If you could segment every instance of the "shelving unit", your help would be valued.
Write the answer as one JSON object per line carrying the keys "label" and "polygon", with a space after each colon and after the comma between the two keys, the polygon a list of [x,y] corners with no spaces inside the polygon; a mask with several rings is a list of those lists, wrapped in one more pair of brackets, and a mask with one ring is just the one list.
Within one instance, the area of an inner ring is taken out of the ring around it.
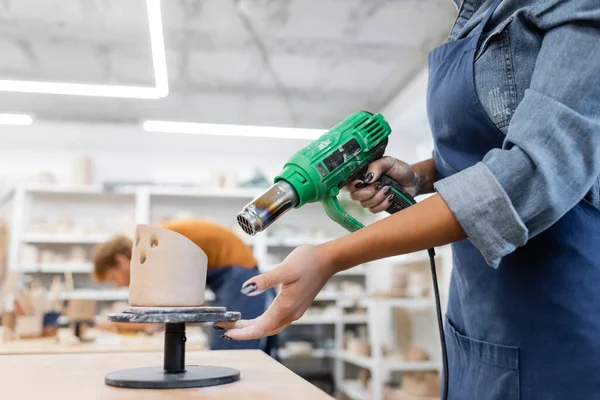
{"label": "shelving unit", "polygon": [[39,244],[99,244],[109,239],[112,235],[90,234],[46,234],[26,233],[21,236],[21,241],[24,243]]}
{"label": "shelving unit", "polygon": [[359,381],[355,380],[344,380],[338,385],[341,392],[347,395],[350,399],[355,400],[365,400],[369,399],[368,391],[364,389],[361,385]]}
{"label": "shelving unit", "polygon": [[[415,312],[427,312],[431,313],[429,334],[433,335],[431,343],[437,350],[439,341],[434,311],[435,303],[432,296],[420,298],[394,298],[366,296],[356,301],[344,300],[337,301],[342,313],[336,325],[336,343],[338,347],[335,357],[336,382],[338,382],[338,393],[342,393],[353,400],[383,400],[383,388],[389,374],[395,372],[437,371],[441,375],[441,355],[433,354],[431,360],[420,362],[411,362],[385,358],[383,354],[383,330],[380,318],[394,308],[401,308]],[[343,349],[343,338],[345,326],[352,323],[358,324],[362,323],[367,326],[371,351],[371,357],[360,357]],[[448,265],[451,259],[449,249],[438,249],[436,260],[439,284],[441,288],[446,288],[449,280]],[[358,380],[347,379],[345,364],[350,364],[360,368],[369,369],[371,378],[371,393],[367,393]],[[393,257],[377,262],[380,263],[393,263],[396,267],[417,262],[428,262],[428,255],[415,253],[408,255]],[[351,316],[345,314],[344,309],[352,304],[367,308],[367,315]],[[442,289],[442,308],[444,309],[446,292]]]}
{"label": "shelving unit", "polygon": [[303,359],[319,359],[328,358],[334,355],[334,351],[325,349],[317,349],[313,350],[310,354],[303,354],[305,353],[297,354],[293,354],[289,352],[282,348],[279,353],[279,357],[284,360],[289,359],[296,359],[294,360]]}

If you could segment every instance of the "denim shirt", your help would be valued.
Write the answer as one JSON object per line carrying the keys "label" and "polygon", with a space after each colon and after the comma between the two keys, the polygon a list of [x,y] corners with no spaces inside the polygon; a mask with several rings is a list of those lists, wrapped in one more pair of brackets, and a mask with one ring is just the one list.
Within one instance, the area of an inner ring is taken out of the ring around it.
{"label": "denim shirt", "polygon": [[[502,148],[491,149],[481,162],[436,183],[435,188],[448,204],[471,241],[483,255],[489,265],[497,267],[501,259],[552,225],[582,200],[600,208],[600,0],[504,0],[495,11],[483,34],[475,60],[475,85],[483,107],[491,120],[505,136]],[[453,41],[471,35],[491,6],[494,0],[464,0],[459,7],[459,13],[448,40]],[[485,204],[501,204],[497,209],[487,210]]]}

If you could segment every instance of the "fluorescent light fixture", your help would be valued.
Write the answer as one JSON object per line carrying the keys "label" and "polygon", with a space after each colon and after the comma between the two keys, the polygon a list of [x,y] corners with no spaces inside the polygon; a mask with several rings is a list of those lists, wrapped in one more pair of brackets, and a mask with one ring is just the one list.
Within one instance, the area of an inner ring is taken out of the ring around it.
{"label": "fluorescent light fixture", "polygon": [[68,83],[36,81],[4,80],[0,80],[0,91],[70,95],[106,97],[152,99],[159,99],[167,96],[169,91],[162,23],[160,0],[146,0],[155,83],[155,87],[148,87]]}
{"label": "fluorescent light fixture", "polygon": [[321,136],[327,130],[315,129],[304,129],[279,127],[212,124],[182,122],[151,120],[143,122],[143,129],[150,132],[182,133],[189,134],[196,134],[228,136],[257,137],[287,139],[301,139],[312,140]]}
{"label": "fluorescent light fixture", "polygon": [[32,116],[25,114],[0,114],[0,125],[12,125],[27,126],[32,124],[33,120]]}

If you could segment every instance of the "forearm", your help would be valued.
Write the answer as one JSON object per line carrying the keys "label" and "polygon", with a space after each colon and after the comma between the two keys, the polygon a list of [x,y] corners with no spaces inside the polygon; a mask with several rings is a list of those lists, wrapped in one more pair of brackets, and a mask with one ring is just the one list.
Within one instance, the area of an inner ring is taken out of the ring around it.
{"label": "forearm", "polygon": [[364,263],[383,258],[431,248],[463,239],[467,236],[442,198],[437,194],[421,202],[351,234],[318,246],[318,250],[327,261],[325,265],[331,265],[334,273]]}
{"label": "forearm", "polygon": [[433,184],[438,180],[435,160],[431,158],[412,165],[411,166],[412,168],[419,177],[418,194],[422,194],[433,193],[434,189]]}

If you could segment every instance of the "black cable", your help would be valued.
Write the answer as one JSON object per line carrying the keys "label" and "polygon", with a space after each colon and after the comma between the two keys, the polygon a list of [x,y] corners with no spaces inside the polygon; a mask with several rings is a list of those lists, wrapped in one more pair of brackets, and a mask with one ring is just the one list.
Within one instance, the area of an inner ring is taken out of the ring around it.
{"label": "black cable", "polygon": [[433,285],[436,307],[436,311],[442,351],[443,367],[443,390],[441,398],[443,400],[447,400],[448,396],[448,387],[449,383],[448,364],[447,350],[446,346],[444,330],[444,325],[442,317],[441,305],[435,261],[435,250],[432,248],[428,250],[430,262]]}

